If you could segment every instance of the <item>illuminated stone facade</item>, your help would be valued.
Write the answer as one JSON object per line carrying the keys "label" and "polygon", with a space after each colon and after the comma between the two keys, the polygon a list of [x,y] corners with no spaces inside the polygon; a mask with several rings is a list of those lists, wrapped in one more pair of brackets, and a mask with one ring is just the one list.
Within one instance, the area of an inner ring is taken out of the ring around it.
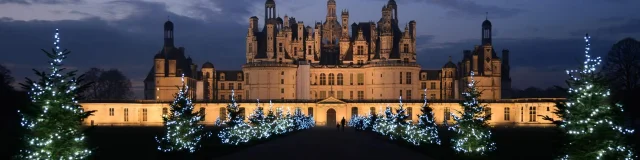
{"label": "illuminated stone facade", "polygon": [[[169,102],[160,102],[152,100],[136,100],[138,101],[120,102],[86,102],[81,104],[85,110],[96,110],[93,116],[88,117],[84,123],[85,125],[108,126],[162,126],[162,116],[168,114],[169,110]],[[372,111],[376,113],[383,113],[387,104],[395,109],[398,107],[398,100],[381,101],[376,102],[367,100],[357,101],[343,101],[332,97],[322,100],[300,101],[282,101],[273,103],[273,107],[283,107],[285,112],[289,109],[293,112],[295,108],[300,107],[304,114],[313,115],[317,125],[326,125],[333,126],[344,117],[348,122],[353,114],[366,115]],[[493,126],[553,126],[552,122],[543,120],[539,115],[550,116],[557,119],[557,116],[552,112],[556,109],[554,102],[563,99],[509,99],[507,100],[488,100],[485,104],[490,108],[488,112],[492,115],[489,124]],[[213,125],[219,116],[223,121],[226,117],[226,108],[230,101],[213,102],[199,102],[195,105],[196,110],[203,110],[206,114],[203,123],[207,125]],[[437,123],[441,125],[446,117],[448,123],[453,123],[453,118],[447,113],[453,113],[457,115],[461,108],[459,104],[453,100],[437,101],[430,102]],[[403,104],[414,123],[417,123],[417,114],[420,114],[420,108],[423,103],[418,100],[406,100]],[[238,103],[244,111],[245,115],[250,115],[258,104],[254,101],[241,101]],[[261,102],[260,106],[267,110],[269,109],[269,102]]]}
{"label": "illuminated stone facade", "polygon": [[276,3],[272,0],[267,0],[265,4],[265,15],[262,30],[258,30],[259,20],[256,16],[250,18],[246,40],[246,61],[241,70],[231,71],[216,70],[213,64],[207,61],[198,72],[190,57],[185,57],[185,48],[174,48],[173,23],[169,21],[164,26],[165,46],[154,58],[154,65],[145,80],[145,100],[171,100],[181,81],[179,77],[184,74],[197,100],[230,100],[231,90],[236,90],[236,99],[281,99],[316,100],[331,97],[346,100],[369,100],[396,99],[401,96],[408,100],[421,99],[424,89],[428,89],[427,95],[430,99],[444,100],[459,99],[462,87],[468,83],[469,72],[474,71],[478,86],[484,93],[481,98],[495,100],[507,98],[511,84],[509,75],[508,50],[502,50],[502,59],[498,57],[491,43],[491,23],[486,19],[482,24],[482,43],[473,50],[464,50],[462,60],[457,65],[450,59],[439,69],[423,69],[416,62],[416,21],[411,21],[401,30],[397,11],[399,6],[392,0],[382,6],[382,16],[378,22],[360,22],[349,25],[349,11],[343,10],[338,18],[336,14],[336,2],[332,0],[327,1],[327,14],[324,23],[317,22],[313,28],[286,15],[282,18],[276,16]]}
{"label": "illuminated stone facade", "polygon": [[502,50],[502,59],[496,54],[491,41],[491,23],[486,19],[482,24],[481,44],[470,50],[464,50],[462,60],[457,63],[452,62],[451,58],[439,69],[423,69],[416,62],[416,21],[409,21],[402,31],[398,17],[398,6],[394,0],[389,0],[382,8],[382,16],[378,22],[361,22],[349,24],[349,11],[343,10],[338,18],[336,14],[336,2],[332,0],[327,1],[327,15],[324,23],[317,23],[312,27],[285,15],[284,19],[276,16],[276,3],[272,0],[267,0],[265,4],[265,15],[262,30],[259,30],[259,18],[249,17],[248,33],[246,37],[246,63],[242,65],[242,70],[230,71],[216,70],[211,62],[204,63],[199,70],[190,57],[185,57],[185,48],[174,46],[173,23],[168,20],[164,26],[164,46],[154,57],[154,63],[145,80],[145,99],[127,102],[83,102],[83,108],[98,111],[84,121],[88,125],[114,125],[157,126],[162,125],[162,115],[168,113],[168,105],[181,83],[181,75],[185,76],[190,95],[197,101],[196,107],[206,112],[205,124],[212,125],[218,117],[225,118],[224,108],[230,102],[232,90],[247,115],[256,108],[256,99],[262,100],[261,106],[268,108],[266,101],[274,99],[274,107],[296,108],[301,107],[305,114],[312,114],[318,125],[333,124],[344,116],[348,121],[353,114],[366,115],[371,109],[381,113],[387,105],[397,107],[398,97],[402,97],[414,121],[425,96],[430,100],[438,123],[442,123],[445,119],[451,120],[447,113],[461,110],[458,103],[462,91],[469,80],[469,72],[474,71],[478,89],[483,91],[481,98],[491,109],[491,125],[551,125],[548,121],[543,121],[538,115],[556,116],[552,114],[557,99],[508,99],[511,83],[509,75],[509,50]]}

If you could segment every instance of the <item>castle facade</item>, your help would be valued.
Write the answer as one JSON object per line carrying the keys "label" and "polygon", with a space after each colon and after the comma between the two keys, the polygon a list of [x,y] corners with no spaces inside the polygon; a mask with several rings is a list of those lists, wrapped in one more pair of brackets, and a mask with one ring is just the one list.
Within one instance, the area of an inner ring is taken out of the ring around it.
{"label": "castle facade", "polygon": [[228,100],[232,90],[236,91],[236,99],[279,99],[316,100],[331,97],[350,100],[365,100],[396,99],[401,96],[406,100],[421,99],[423,94],[422,90],[427,89],[426,96],[430,99],[450,100],[458,99],[463,88],[469,81],[469,73],[474,70],[478,88],[484,91],[481,99],[495,100],[509,97],[507,92],[511,87],[509,72],[509,50],[502,50],[502,60],[496,53],[491,42],[491,21],[485,20],[482,24],[481,44],[470,50],[463,50],[463,58],[458,64],[451,61],[445,62],[442,68],[432,69],[424,69],[416,62],[417,58],[416,51],[417,25],[416,21],[408,21],[402,31],[398,15],[398,7],[395,1],[391,0],[382,7],[380,19],[376,22],[354,22],[350,25],[348,10],[342,10],[341,16],[337,17],[336,0],[327,0],[327,13],[325,21],[315,23],[313,28],[285,14],[284,18],[276,17],[276,3],[272,0],[267,0],[265,4],[265,15],[261,31],[258,17],[250,17],[246,40],[246,61],[241,70],[232,71],[216,70],[213,64],[209,62],[204,63],[199,71],[190,57],[185,57],[184,48],[174,46],[173,31],[173,22],[167,21],[164,27],[165,44],[163,48],[154,58],[154,65],[145,80],[145,99],[154,100],[170,100],[177,91],[176,85],[181,84],[180,77],[184,73],[191,88],[198,88],[193,92],[198,100]]}
{"label": "castle facade", "polygon": [[463,50],[463,59],[455,64],[450,58],[441,68],[423,69],[416,61],[417,21],[404,22],[404,30],[398,17],[398,5],[392,0],[382,5],[381,18],[376,22],[349,22],[349,11],[343,9],[337,17],[337,4],[335,0],[327,0],[327,14],[324,22],[316,22],[313,27],[286,15],[282,18],[277,16],[275,0],[267,0],[262,24],[257,16],[249,17],[246,39],[246,63],[242,65],[242,70],[216,70],[212,63],[206,62],[199,68],[190,57],[185,56],[185,49],[174,45],[174,24],[168,20],[164,25],[164,46],[154,57],[154,63],[145,80],[144,100],[121,102],[87,102],[82,104],[85,108],[98,111],[95,115],[87,119],[85,124],[100,125],[118,124],[137,125],[162,125],[162,115],[166,115],[168,105],[181,85],[183,75],[190,94],[197,102],[197,107],[209,114],[203,123],[212,124],[217,117],[225,119],[226,106],[233,97],[250,113],[256,106],[265,107],[266,103],[257,104],[257,100],[274,100],[274,107],[301,108],[308,114],[313,115],[318,124],[332,124],[344,116],[348,121],[353,114],[381,113],[387,105],[397,108],[398,98],[402,97],[411,117],[415,120],[425,97],[432,102],[438,123],[450,121],[449,113],[461,110],[458,103],[465,85],[470,82],[470,73],[474,71],[478,89],[484,91],[480,99],[490,107],[486,113],[492,114],[494,124],[550,124],[533,115],[552,115],[555,99],[508,99],[512,81],[509,76],[509,51],[503,49],[499,58],[492,44],[492,25],[488,19],[481,24],[481,43],[470,50]]}

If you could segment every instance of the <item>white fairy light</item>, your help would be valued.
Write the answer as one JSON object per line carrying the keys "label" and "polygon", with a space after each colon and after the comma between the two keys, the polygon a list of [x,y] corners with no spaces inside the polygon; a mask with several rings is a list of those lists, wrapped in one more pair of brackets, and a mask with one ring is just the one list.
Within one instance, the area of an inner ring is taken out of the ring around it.
{"label": "white fairy light", "polygon": [[57,28],[54,37],[54,43],[55,47],[51,53],[47,53],[50,58],[49,65],[50,73],[37,73],[42,79],[38,82],[29,82],[31,88],[28,93],[31,100],[31,106],[35,107],[36,113],[25,113],[18,111],[22,118],[21,125],[25,128],[27,132],[25,141],[27,145],[20,152],[19,159],[66,159],[70,160],[81,159],[85,159],[90,156],[92,152],[86,146],[84,135],[81,131],[80,121],[89,116],[82,108],[75,99],[77,93],[76,86],[78,84],[75,78],[73,72],[65,73],[61,73],[63,61],[66,57],[67,52],[60,49],[60,40],[59,31]]}
{"label": "white fairy light", "polygon": [[[606,102],[610,93],[605,84],[599,84],[598,79],[600,78],[597,69],[601,62],[600,56],[593,59],[589,53],[590,49],[590,38],[587,34],[584,38],[586,44],[584,54],[585,60],[580,70],[567,70],[566,73],[571,77],[568,81],[570,86],[568,90],[569,95],[564,105],[564,109],[560,111],[562,120],[559,126],[563,129],[568,136],[569,143],[566,144],[567,152],[561,159],[621,159],[630,160],[638,158],[630,146],[625,146],[624,142],[621,138],[633,134],[634,130],[621,126],[619,121],[615,120],[617,110],[622,111],[621,105],[616,104],[616,107],[611,107]],[[580,145],[589,144],[589,147],[580,146],[581,150],[571,150],[576,145]]]}

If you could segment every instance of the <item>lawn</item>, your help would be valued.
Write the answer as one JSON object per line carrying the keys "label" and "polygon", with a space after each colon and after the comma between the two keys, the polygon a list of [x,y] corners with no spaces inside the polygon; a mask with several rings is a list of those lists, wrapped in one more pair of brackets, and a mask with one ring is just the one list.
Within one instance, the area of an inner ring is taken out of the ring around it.
{"label": "lawn", "polygon": [[[498,160],[540,160],[553,159],[562,144],[560,143],[561,136],[555,128],[552,127],[548,128],[492,128],[493,140],[496,142],[497,150],[485,159]],[[394,143],[401,146],[406,147],[438,160],[461,159],[468,159],[459,156],[452,151],[450,141],[451,133],[444,128],[440,128],[439,133],[442,140],[442,146],[429,146],[425,145],[421,146],[415,146],[402,140],[388,140],[388,137],[380,135],[374,132],[369,132],[380,139],[387,139],[390,143]]]}
{"label": "lawn", "polygon": [[[91,159],[119,160],[128,159],[166,159],[167,157],[158,152],[155,136],[163,134],[163,128],[159,127],[93,127],[87,134],[89,145],[95,149]],[[221,144],[217,134],[221,128],[210,127],[205,129],[212,132],[214,136],[210,139],[203,141],[203,148],[194,154],[196,159],[212,159],[232,153],[239,150],[245,149],[251,146],[283,136],[287,136],[287,134],[276,136],[266,140],[261,140],[251,141],[247,144],[236,146]]]}

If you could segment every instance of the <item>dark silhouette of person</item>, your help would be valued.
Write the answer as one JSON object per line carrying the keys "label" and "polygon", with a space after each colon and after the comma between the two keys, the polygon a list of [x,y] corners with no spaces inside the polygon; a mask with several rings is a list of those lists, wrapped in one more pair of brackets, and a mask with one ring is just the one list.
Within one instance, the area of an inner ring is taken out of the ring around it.
{"label": "dark silhouette of person", "polygon": [[342,131],[344,132],[345,127],[345,123],[346,121],[344,117],[343,117],[341,121]]}
{"label": "dark silhouette of person", "polygon": [[340,131],[340,125],[341,124],[337,123],[336,124],[337,131]]}

